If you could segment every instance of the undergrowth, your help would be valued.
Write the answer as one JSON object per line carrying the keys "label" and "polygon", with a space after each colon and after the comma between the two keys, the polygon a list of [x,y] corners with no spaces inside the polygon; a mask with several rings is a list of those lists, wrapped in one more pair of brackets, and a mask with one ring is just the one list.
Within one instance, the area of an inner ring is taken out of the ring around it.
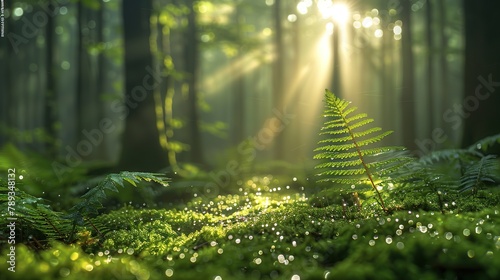
{"label": "undergrowth", "polygon": [[[266,174],[235,178],[227,189],[209,197],[203,190],[203,180],[177,178],[170,188],[157,188],[169,184],[166,174],[123,172],[75,185],[83,194],[70,200],[72,207],[41,198],[40,189],[31,194],[30,189],[57,182],[42,165],[39,176],[30,173],[29,157],[11,147],[3,149],[3,155],[10,155],[7,165],[14,166],[16,159],[23,162],[22,175],[27,176],[26,180],[18,180],[15,190],[16,240],[14,251],[17,262],[14,273],[7,271],[11,264],[1,261],[0,268],[9,279],[331,279],[500,279],[500,186],[499,159],[490,151],[500,143],[500,135],[491,136],[463,149],[435,151],[420,158],[411,157],[402,147],[383,147],[380,141],[391,133],[370,125],[372,120],[345,101],[327,92],[323,139],[316,150],[320,175],[319,183],[305,173],[291,177]],[[129,185],[143,191],[151,185],[164,192],[152,192],[150,204],[134,205],[130,199],[110,200]],[[12,252],[9,241],[8,212],[3,212],[0,219],[3,228],[0,246],[3,257]],[[0,204],[7,210],[11,190],[7,180],[0,178]],[[63,185],[74,184],[82,173],[78,172]],[[167,199],[169,204],[160,204]]]}

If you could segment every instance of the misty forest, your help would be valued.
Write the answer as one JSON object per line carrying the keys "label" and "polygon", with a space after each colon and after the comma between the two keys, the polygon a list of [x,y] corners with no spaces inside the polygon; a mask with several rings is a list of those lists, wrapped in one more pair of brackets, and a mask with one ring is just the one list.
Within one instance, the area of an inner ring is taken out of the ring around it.
{"label": "misty forest", "polygon": [[0,10],[0,274],[2,279],[225,279],[500,279],[500,42],[499,1],[443,0],[2,0]]}

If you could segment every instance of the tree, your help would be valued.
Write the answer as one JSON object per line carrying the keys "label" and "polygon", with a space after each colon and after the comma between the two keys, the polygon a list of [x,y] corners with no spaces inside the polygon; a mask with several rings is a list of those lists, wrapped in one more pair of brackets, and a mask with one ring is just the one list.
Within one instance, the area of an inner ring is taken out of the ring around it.
{"label": "tree", "polygon": [[125,60],[125,104],[120,108],[125,114],[125,130],[122,137],[122,149],[118,168],[123,170],[136,171],[156,171],[168,165],[166,152],[161,147],[159,140],[159,134],[156,124],[155,103],[153,93],[154,88],[160,82],[160,73],[154,70],[149,40],[150,34],[150,18],[152,10],[152,0],[137,1],[133,0],[123,0],[123,15]]}
{"label": "tree", "polygon": [[[282,0],[276,0],[274,4],[273,16],[275,21],[274,32],[274,46],[275,50],[274,53],[275,57],[273,73],[273,103],[276,109],[283,113],[284,109],[284,73],[285,69],[283,33],[282,18]],[[284,159],[284,136],[280,134],[274,139],[275,143],[275,158],[279,160]]]}
{"label": "tree", "polygon": [[414,68],[412,47],[411,18],[411,0],[401,0],[403,26],[402,27],[402,86],[401,104],[402,116],[402,120],[403,142],[406,147],[411,150],[416,150],[415,140],[416,138],[415,127],[415,109]]}
{"label": "tree", "polygon": [[500,2],[492,0],[482,1],[464,0],[465,22],[465,62],[464,83],[465,97],[463,101],[449,117],[457,129],[464,122],[462,145],[467,146],[482,138],[500,132],[497,122],[500,118],[499,106],[500,102],[500,37],[496,35],[500,30],[500,24],[497,18],[497,12],[500,8]]}
{"label": "tree", "polygon": [[193,0],[186,0],[186,5],[190,11],[187,15],[187,27],[185,31],[184,52],[184,56],[185,70],[188,75],[188,96],[187,100],[188,110],[188,130],[190,150],[190,161],[194,163],[204,164],[200,128],[199,122],[198,101],[198,88],[197,88],[199,65],[199,36],[196,19],[196,13]]}

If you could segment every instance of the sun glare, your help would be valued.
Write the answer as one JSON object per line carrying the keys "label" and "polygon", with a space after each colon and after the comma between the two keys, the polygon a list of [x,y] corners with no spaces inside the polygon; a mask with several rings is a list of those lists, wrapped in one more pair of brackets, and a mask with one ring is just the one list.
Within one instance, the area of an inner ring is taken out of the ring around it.
{"label": "sun glare", "polygon": [[330,18],[335,21],[339,23],[344,23],[348,20],[350,13],[348,8],[345,4],[341,3],[339,3],[333,4],[331,0],[320,0],[317,5],[318,5],[318,8],[322,15],[324,19]]}

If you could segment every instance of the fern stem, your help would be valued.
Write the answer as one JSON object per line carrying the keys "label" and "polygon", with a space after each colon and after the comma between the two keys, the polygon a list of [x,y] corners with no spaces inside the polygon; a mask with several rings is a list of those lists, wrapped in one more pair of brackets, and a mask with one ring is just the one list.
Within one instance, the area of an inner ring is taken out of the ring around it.
{"label": "fern stem", "polygon": [[[361,150],[357,142],[351,129],[348,125],[346,125],[347,130],[352,141],[355,147],[356,151],[368,178],[379,199],[379,204],[385,212],[387,212],[387,208],[386,208],[382,197],[380,193],[375,185],[372,174],[371,173],[367,166],[363,156],[361,152]],[[347,124],[347,120],[346,119],[344,115],[343,116],[342,111],[340,108],[339,109],[337,104],[334,104],[337,108],[344,123]]]}

